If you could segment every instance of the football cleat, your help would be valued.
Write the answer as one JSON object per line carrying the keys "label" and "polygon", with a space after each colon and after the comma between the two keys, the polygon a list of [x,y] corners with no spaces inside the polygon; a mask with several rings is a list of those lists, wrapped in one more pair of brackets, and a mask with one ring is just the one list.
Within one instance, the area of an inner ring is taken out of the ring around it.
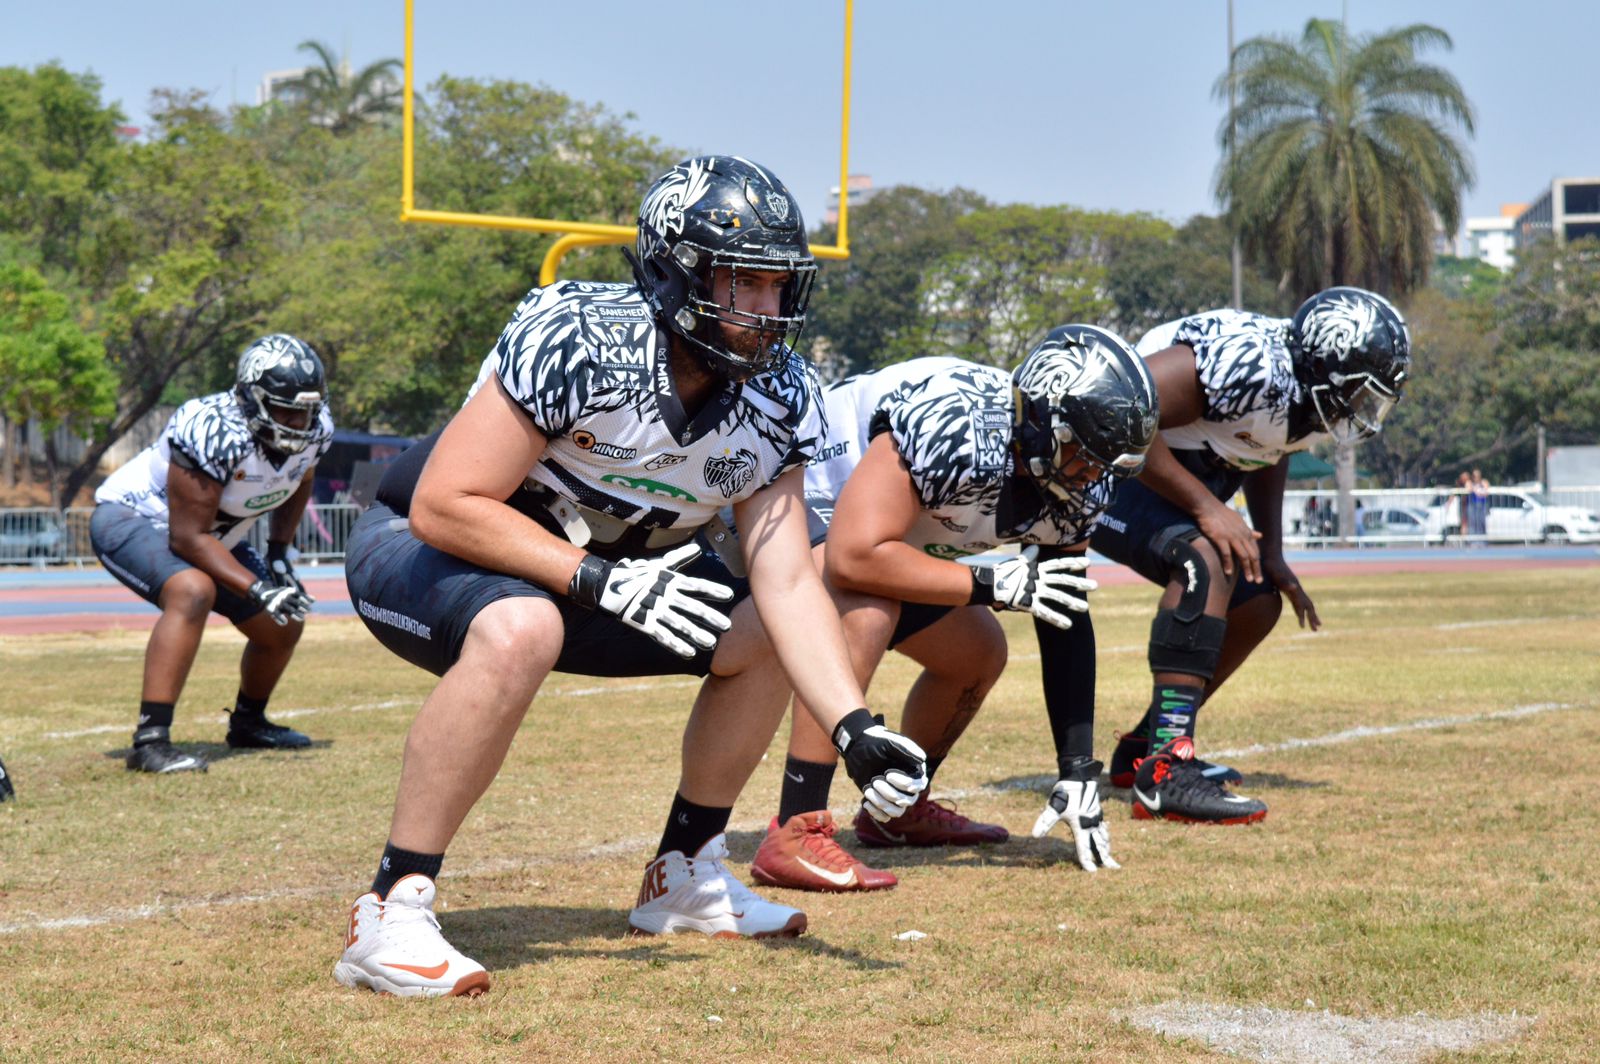
{"label": "football cleat", "polygon": [[870,868],[833,841],[837,827],[829,810],[794,815],[782,825],[774,817],[751,867],[752,878],[764,885],[822,892],[864,891],[893,888],[899,881],[893,873]]}
{"label": "football cleat", "polygon": [[233,749],[297,749],[309,747],[312,741],[308,736],[291,728],[274,723],[262,716],[246,721],[236,720],[234,715],[230,714],[230,722],[226,740],[228,746]]}
{"label": "football cleat", "polygon": [[647,865],[637,904],[629,916],[630,933],[646,935],[697,932],[720,938],[745,938],[794,937],[806,931],[806,915],[797,909],[767,902],[737,880],[724,865],[728,854],[724,834],[719,834],[710,840],[691,858],[676,850],[660,855]]}
{"label": "football cleat", "polygon": [[433,907],[437,887],[429,877],[413,873],[395,883],[384,900],[370,890],[351,906],[344,952],[333,970],[334,979],[343,986],[399,996],[475,996],[489,989],[490,977],[482,965],[460,953],[443,938]]}
{"label": "football cleat", "polygon": [[129,770],[156,773],[167,773],[187,771],[206,772],[207,762],[199,756],[181,752],[172,745],[169,739],[169,728],[162,726],[151,726],[137,730],[134,735],[134,745],[126,759],[126,766]]}
{"label": "football cleat", "polygon": [[858,813],[853,824],[860,844],[874,847],[929,846],[961,846],[1003,842],[1009,838],[1009,832],[1002,826],[976,822],[958,813],[954,804],[943,800],[934,801],[924,794],[901,816],[885,823],[879,823],[870,816],[864,806]]}
{"label": "football cleat", "polygon": [[[1137,762],[1149,755],[1149,736],[1137,732],[1119,733],[1112,757],[1109,776],[1111,786],[1126,789],[1132,787],[1135,779]],[[1240,783],[1245,779],[1239,771],[1229,766],[1217,764],[1194,758],[1193,763],[1200,768],[1203,775],[1219,784]]]}
{"label": "football cleat", "polygon": [[0,803],[15,798],[14,784],[4,765],[3,761],[0,761]]}
{"label": "football cleat", "polygon": [[1267,816],[1267,806],[1263,802],[1227,791],[1216,781],[1204,775],[1194,758],[1192,740],[1184,735],[1171,740],[1150,756],[1139,761],[1132,789],[1132,810],[1134,819],[1164,819],[1187,823],[1228,825],[1253,823]]}

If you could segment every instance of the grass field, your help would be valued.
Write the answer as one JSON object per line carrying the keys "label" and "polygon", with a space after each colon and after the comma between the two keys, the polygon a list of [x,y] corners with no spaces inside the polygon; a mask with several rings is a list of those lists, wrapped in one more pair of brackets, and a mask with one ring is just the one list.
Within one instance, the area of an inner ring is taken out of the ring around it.
{"label": "grass field", "polygon": [[[1442,1055],[1447,1060],[1590,1061],[1600,1054],[1600,906],[1595,905],[1600,809],[1586,753],[1600,747],[1600,569],[1351,577],[1313,587],[1327,628],[1311,637],[1287,621],[1201,716],[1202,752],[1265,746],[1232,758],[1272,814],[1255,828],[1199,829],[1131,821],[1123,792],[1107,806],[1120,872],[1081,873],[1062,838],[1026,838],[1054,771],[1030,631],[1012,615],[1013,664],[936,785],[974,816],[1007,824],[1017,837],[1000,848],[873,855],[902,878],[897,891],[865,896],[772,895],[808,910],[811,933],[779,945],[624,938],[625,920],[673,789],[690,684],[554,677],[529,716],[502,774],[452,847],[440,888],[445,935],[493,970],[494,990],[480,999],[403,1002],[345,990],[331,980],[349,902],[365,887],[384,839],[404,733],[432,678],[389,657],[356,621],[314,620],[273,708],[321,741],[306,754],[225,756],[219,709],[233,694],[239,640],[230,630],[209,632],[174,731],[215,759],[209,774],[151,779],[122,770],[145,634],[14,637],[0,644],[5,696],[0,745],[23,800],[0,809],[0,1059],[570,1059],[1231,1060],[1201,1039],[1157,1034],[1141,1022],[1197,1004],[1397,1019],[1533,1015],[1516,1037]],[[1143,649],[1153,592],[1140,586],[1099,592],[1101,756],[1149,695]],[[776,744],[735,812],[730,844],[742,875],[776,801],[783,751]],[[913,674],[893,655],[878,678],[874,703],[893,714]],[[605,767],[621,756],[640,785],[631,796]],[[849,785],[841,772],[833,797],[843,813]],[[1368,1059],[1413,1059],[1380,1044]]]}

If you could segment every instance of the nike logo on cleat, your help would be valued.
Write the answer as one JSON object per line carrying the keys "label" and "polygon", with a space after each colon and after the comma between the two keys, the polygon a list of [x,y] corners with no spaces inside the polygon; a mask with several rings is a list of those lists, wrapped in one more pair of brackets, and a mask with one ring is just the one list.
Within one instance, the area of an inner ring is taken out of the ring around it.
{"label": "nike logo on cleat", "polygon": [[818,876],[838,886],[847,886],[855,881],[856,874],[853,868],[844,872],[834,872],[826,870],[802,858],[796,857],[797,863]]}
{"label": "nike logo on cleat", "polygon": [[409,972],[430,980],[436,980],[443,977],[450,963],[446,961],[433,966],[420,966],[397,963],[385,963],[384,966],[394,969]]}
{"label": "nike logo on cleat", "polygon": [[1140,802],[1152,811],[1159,811],[1160,807],[1160,799],[1159,794],[1152,796],[1147,795],[1136,786],[1132,788],[1133,793]]}

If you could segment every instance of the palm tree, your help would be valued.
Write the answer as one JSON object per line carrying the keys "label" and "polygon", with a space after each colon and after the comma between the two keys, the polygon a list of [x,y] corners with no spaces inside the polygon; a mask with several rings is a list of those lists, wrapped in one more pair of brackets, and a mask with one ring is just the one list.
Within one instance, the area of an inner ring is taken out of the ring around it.
{"label": "palm tree", "polygon": [[[1418,53],[1434,46],[1451,47],[1450,37],[1440,28],[1419,24],[1350,40],[1342,23],[1312,18],[1298,43],[1271,36],[1244,41],[1235,52],[1232,84],[1239,97],[1233,132],[1225,120],[1219,135],[1225,153],[1216,188],[1249,254],[1277,269],[1299,299],[1334,284],[1351,284],[1399,296],[1426,282],[1436,229],[1453,233],[1459,223],[1461,191],[1473,182],[1471,163],[1455,130],[1473,131],[1473,110],[1456,78],[1443,68],[1418,61]],[[1229,75],[1218,80],[1217,96],[1227,96]]]}
{"label": "palm tree", "polygon": [[402,68],[401,61],[393,58],[380,60],[352,73],[347,59],[336,59],[332,50],[320,41],[308,40],[298,46],[299,51],[315,53],[317,61],[289,86],[295,95],[311,114],[312,121],[336,134],[349,132],[364,124],[399,113],[402,105],[402,90],[398,73]]}
{"label": "palm tree", "polygon": [[[1456,78],[1443,68],[1419,61],[1418,53],[1433,47],[1451,48],[1450,36],[1434,26],[1417,24],[1350,40],[1343,23],[1311,19],[1298,42],[1276,37],[1251,38],[1235,50],[1230,72],[1219,78],[1215,92],[1220,99],[1233,91],[1241,102],[1218,133],[1224,152],[1215,188],[1248,255],[1273,267],[1297,301],[1331,285],[1350,284],[1401,297],[1427,281],[1436,230],[1454,233],[1460,222],[1461,192],[1473,182],[1472,165],[1456,130],[1473,131],[1473,110]],[[1349,539],[1354,525],[1355,447],[1341,444],[1335,452],[1341,528]]]}

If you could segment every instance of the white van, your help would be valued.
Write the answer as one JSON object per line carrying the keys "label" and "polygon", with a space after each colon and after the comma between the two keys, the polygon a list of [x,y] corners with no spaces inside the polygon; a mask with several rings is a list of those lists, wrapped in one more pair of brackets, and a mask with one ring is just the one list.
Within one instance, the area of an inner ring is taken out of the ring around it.
{"label": "white van", "polygon": [[[1532,542],[1575,543],[1600,542],[1600,518],[1593,512],[1575,507],[1547,505],[1528,490],[1496,488],[1490,492],[1485,536],[1489,540]],[[1426,510],[1427,518],[1426,531],[1429,538],[1442,541],[1460,534],[1463,492],[1454,491],[1435,495]]]}

